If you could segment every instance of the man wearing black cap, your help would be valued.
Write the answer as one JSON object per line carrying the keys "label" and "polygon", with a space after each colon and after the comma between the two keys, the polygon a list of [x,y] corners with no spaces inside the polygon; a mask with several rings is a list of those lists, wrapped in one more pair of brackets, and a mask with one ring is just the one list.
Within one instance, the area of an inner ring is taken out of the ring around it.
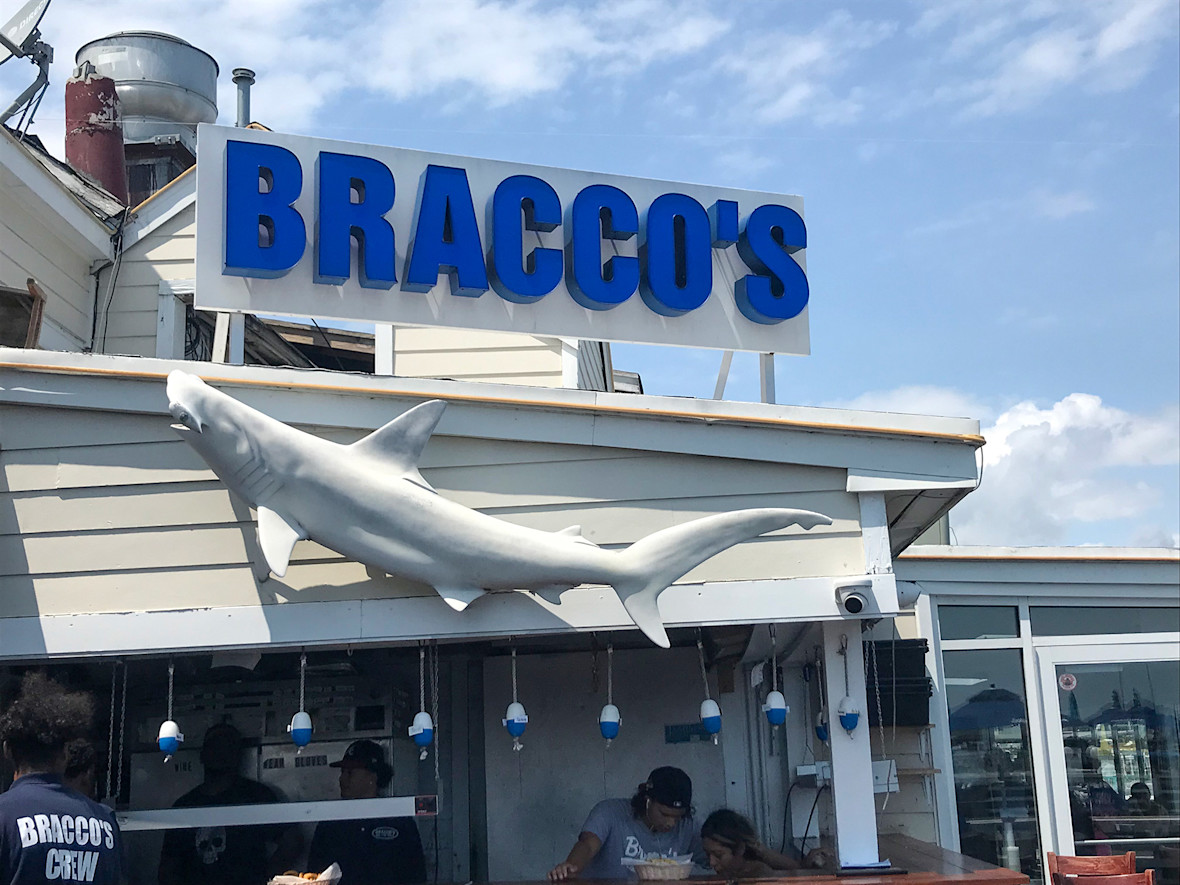
{"label": "man wearing black cap", "polygon": [[560,881],[576,877],[595,879],[627,879],[631,871],[624,861],[640,861],[691,855],[694,862],[703,865],[704,856],[697,827],[692,817],[692,785],[689,776],[678,768],[665,766],[653,770],[631,799],[609,799],[598,803],[591,811],[574,846],[564,862],[557,865],[549,874],[550,881]]}
{"label": "man wearing black cap", "polygon": [[[308,856],[308,869],[318,872],[337,862],[342,870],[341,885],[412,885],[426,881],[425,857],[416,823],[412,817],[323,821],[317,825]],[[386,761],[381,747],[375,742],[362,739],[352,743],[339,761],[330,764],[340,770],[339,786],[342,799],[361,799],[376,798],[392,779],[392,770]]]}

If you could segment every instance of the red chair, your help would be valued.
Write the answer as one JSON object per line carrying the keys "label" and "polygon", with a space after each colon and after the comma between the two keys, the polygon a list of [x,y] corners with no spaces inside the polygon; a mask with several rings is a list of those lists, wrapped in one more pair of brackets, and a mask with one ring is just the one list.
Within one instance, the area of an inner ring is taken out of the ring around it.
{"label": "red chair", "polygon": [[1090,875],[1071,876],[1058,873],[1052,874],[1052,885],[1155,885],[1154,870],[1149,869],[1141,873],[1088,876]]}
{"label": "red chair", "polygon": [[1090,881],[1091,877],[1101,876],[1105,877],[1132,874],[1136,872],[1135,852],[1130,851],[1122,855],[1077,857],[1073,856],[1060,856],[1047,851],[1047,863],[1049,876],[1086,877],[1086,885],[1099,885]]}

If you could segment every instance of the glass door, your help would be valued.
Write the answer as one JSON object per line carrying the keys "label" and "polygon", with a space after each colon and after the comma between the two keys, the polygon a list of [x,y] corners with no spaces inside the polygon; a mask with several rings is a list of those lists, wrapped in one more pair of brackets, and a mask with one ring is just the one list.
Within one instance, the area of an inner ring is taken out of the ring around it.
{"label": "glass door", "polygon": [[1038,649],[1037,656],[1046,720],[1055,841],[1059,853],[1087,856],[1135,852],[1140,869],[1153,868],[1161,885],[1180,882],[1180,648],[1176,642],[1054,646]]}

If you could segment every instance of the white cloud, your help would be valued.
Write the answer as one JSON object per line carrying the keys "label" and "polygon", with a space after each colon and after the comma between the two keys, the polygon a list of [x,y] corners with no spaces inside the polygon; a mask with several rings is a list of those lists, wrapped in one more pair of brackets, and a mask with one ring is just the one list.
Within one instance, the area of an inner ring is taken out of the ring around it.
{"label": "white cloud", "polygon": [[1167,513],[1175,504],[1175,467],[1180,461],[1180,408],[1172,406],[1152,415],[1130,413],[1104,404],[1098,396],[1074,393],[1045,409],[1026,401],[1005,410],[985,431],[983,485],[956,508],[951,519],[959,543],[1033,545],[1076,543],[1078,532],[1095,531],[1101,536],[1110,533],[1140,541],[1166,539],[1176,531],[1175,516]]}
{"label": "white cloud", "polygon": [[798,118],[808,118],[819,125],[844,124],[857,119],[864,110],[866,98],[862,89],[850,88],[841,95],[833,82],[857,60],[857,56],[891,36],[895,30],[894,23],[859,20],[842,11],[834,13],[816,27],[799,31],[777,30],[746,37],[730,51],[721,55],[715,66],[716,77],[727,82],[737,78],[737,85],[726,92],[743,97],[730,109],[738,117],[764,124],[775,124]]}
{"label": "white cloud", "polygon": [[1077,84],[1095,92],[1117,91],[1135,84],[1149,71],[1160,49],[1174,41],[1178,23],[1177,6],[1172,0],[1037,0],[1031,3],[1014,0],[943,0],[926,8],[910,32],[917,38],[942,42],[941,60],[946,77],[935,93],[935,101],[957,106],[968,117],[986,117],[1028,109],[1059,90]]}
{"label": "white cloud", "polygon": [[1052,219],[1063,219],[1074,215],[1086,213],[1095,209],[1095,204],[1089,196],[1079,191],[1055,192],[1042,188],[1033,192],[1030,196],[1030,203],[1033,211],[1042,216]]}
{"label": "white cloud", "polygon": [[951,389],[928,385],[912,385],[889,390],[870,391],[851,399],[822,403],[827,407],[882,412],[889,412],[950,417],[964,417],[985,420],[994,415],[994,409],[973,396]]}

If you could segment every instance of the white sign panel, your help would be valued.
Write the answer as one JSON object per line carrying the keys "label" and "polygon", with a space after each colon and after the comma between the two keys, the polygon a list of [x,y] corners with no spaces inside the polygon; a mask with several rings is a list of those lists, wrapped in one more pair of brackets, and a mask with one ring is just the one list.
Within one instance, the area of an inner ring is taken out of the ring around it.
{"label": "white sign panel", "polygon": [[494,330],[549,336],[799,354],[809,353],[805,228],[800,197],[600,174],[294,136],[249,129],[201,125],[198,141],[196,304],[200,309],[341,319],[353,321]]}

